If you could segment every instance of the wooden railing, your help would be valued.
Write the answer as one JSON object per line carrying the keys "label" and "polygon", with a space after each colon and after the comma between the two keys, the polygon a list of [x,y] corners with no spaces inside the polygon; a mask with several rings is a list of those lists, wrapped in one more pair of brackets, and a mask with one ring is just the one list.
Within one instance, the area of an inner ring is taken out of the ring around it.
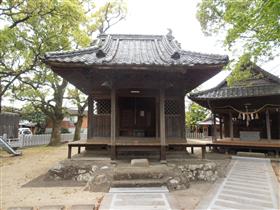
{"label": "wooden railing", "polygon": [[189,139],[204,139],[205,138],[204,133],[194,132],[192,132],[186,131],[186,138]]}

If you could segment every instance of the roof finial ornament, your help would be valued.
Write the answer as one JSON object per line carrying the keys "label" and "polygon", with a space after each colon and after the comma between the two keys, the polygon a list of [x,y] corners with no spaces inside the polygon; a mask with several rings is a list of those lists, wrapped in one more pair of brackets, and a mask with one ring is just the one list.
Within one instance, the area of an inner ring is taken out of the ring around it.
{"label": "roof finial ornament", "polygon": [[167,28],[168,32],[166,36],[168,40],[168,41],[172,41],[174,38],[174,36],[172,34],[172,30],[169,28]]}

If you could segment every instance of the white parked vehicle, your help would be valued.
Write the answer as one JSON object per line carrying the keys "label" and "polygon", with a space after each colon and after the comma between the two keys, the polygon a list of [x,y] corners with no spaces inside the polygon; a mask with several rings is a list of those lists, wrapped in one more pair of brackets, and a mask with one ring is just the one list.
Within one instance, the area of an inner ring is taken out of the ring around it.
{"label": "white parked vehicle", "polygon": [[23,136],[27,135],[31,136],[32,134],[31,130],[29,129],[31,128],[19,128],[18,131],[19,136],[21,136],[25,135]]}

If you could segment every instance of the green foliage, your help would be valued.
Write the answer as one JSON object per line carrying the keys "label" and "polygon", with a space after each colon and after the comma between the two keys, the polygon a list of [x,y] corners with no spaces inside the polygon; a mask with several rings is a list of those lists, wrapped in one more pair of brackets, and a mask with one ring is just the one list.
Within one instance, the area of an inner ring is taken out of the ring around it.
{"label": "green foliage", "polygon": [[[12,85],[17,85],[24,80],[36,79],[45,80],[54,77],[49,73],[44,73],[49,70],[42,66],[42,62],[40,60],[46,52],[64,50],[69,50],[74,48],[88,46],[91,41],[90,35],[102,26],[102,21],[106,21],[106,28],[102,28],[103,31],[117,22],[124,18],[125,6],[122,1],[115,0],[96,7],[92,0],[63,0],[59,1],[55,0],[4,0],[0,5],[0,20],[1,24],[0,29],[0,107],[2,96],[10,90]],[[98,15],[106,15],[105,19]]]}
{"label": "green foliage", "polygon": [[[0,5],[0,21],[1,21],[0,32],[0,108],[2,96],[11,90],[15,98],[19,100],[27,101],[35,107],[39,109],[53,121],[53,125],[58,126],[64,117],[65,111],[63,107],[63,102],[68,82],[56,75],[40,62],[45,53],[50,51],[69,50],[79,47],[88,46],[91,40],[90,34],[97,29],[92,26],[101,21],[106,21],[111,26],[112,21],[123,16],[123,10],[117,10],[123,8],[119,1],[114,1],[111,3],[106,3],[107,7],[106,18],[98,20],[98,16],[104,14],[99,11],[105,9],[101,6],[97,7],[91,0],[11,0],[4,0]],[[59,132],[52,132],[56,134],[52,138],[57,138],[59,143]],[[112,13],[116,13],[114,17]],[[95,16],[96,20],[92,20]],[[57,128],[56,131],[61,130]]]}
{"label": "green foliage", "polygon": [[39,109],[30,104],[26,105],[21,109],[21,117],[23,120],[27,120],[31,122],[35,123],[39,126],[41,127],[45,126],[47,118],[47,116]]}
{"label": "green foliage", "polygon": [[85,110],[88,105],[88,100],[87,102],[88,97],[80,91],[79,90],[75,88],[75,89],[68,88],[67,91],[68,98],[72,104],[76,106],[78,111],[78,116],[83,116]]}
{"label": "green foliage", "polygon": [[21,118],[23,120],[27,120],[33,123],[36,123],[36,134],[43,134],[45,130],[47,118],[46,114],[39,109],[34,106],[31,104],[27,104],[22,108],[20,112]]}
{"label": "green foliage", "polygon": [[193,102],[189,105],[188,110],[186,113],[186,123],[188,128],[192,128],[196,126],[197,124],[197,122],[204,120],[209,112],[206,108],[204,108],[201,106]]}
{"label": "green foliage", "polygon": [[243,67],[247,68],[250,62],[256,63],[260,58],[263,61],[271,59],[276,56],[280,55],[279,47],[280,45],[280,24],[279,20],[280,14],[280,0],[202,0],[197,11],[197,17],[201,25],[203,31],[206,35],[223,34],[225,33],[224,44],[228,49],[233,51],[242,49],[239,55],[239,59],[231,65],[235,73],[232,76],[230,83],[235,79],[240,79],[248,77],[248,69],[243,74],[241,71]]}

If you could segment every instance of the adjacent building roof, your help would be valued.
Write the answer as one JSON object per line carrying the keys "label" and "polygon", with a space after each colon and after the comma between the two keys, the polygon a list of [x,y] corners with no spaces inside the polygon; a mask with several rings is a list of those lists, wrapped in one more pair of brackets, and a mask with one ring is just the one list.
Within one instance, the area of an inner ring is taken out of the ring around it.
{"label": "adjacent building roof", "polygon": [[[199,125],[214,125],[213,117],[208,117],[202,121],[200,121],[196,124]],[[219,118],[216,118],[216,125],[219,125],[220,123]]]}
{"label": "adjacent building roof", "polygon": [[244,81],[238,82],[232,86],[228,86],[227,82],[226,80],[222,81],[219,85],[213,88],[208,90],[190,94],[189,98],[195,101],[200,100],[214,100],[234,98],[256,97],[265,96],[280,95],[280,79],[277,77],[269,73],[258,67],[254,67],[256,68],[252,69],[253,77]]}
{"label": "adjacent building roof", "polygon": [[179,43],[174,38],[171,34],[165,36],[159,35],[131,35],[111,34],[109,35],[100,35],[97,40],[90,47],[71,51],[54,52],[46,53],[45,58],[45,62],[49,64],[64,64],[77,63],[85,65],[134,65],[150,65],[167,66],[180,65],[184,66],[207,65],[222,65],[228,63],[228,56],[209,54],[205,54],[182,50]]}

